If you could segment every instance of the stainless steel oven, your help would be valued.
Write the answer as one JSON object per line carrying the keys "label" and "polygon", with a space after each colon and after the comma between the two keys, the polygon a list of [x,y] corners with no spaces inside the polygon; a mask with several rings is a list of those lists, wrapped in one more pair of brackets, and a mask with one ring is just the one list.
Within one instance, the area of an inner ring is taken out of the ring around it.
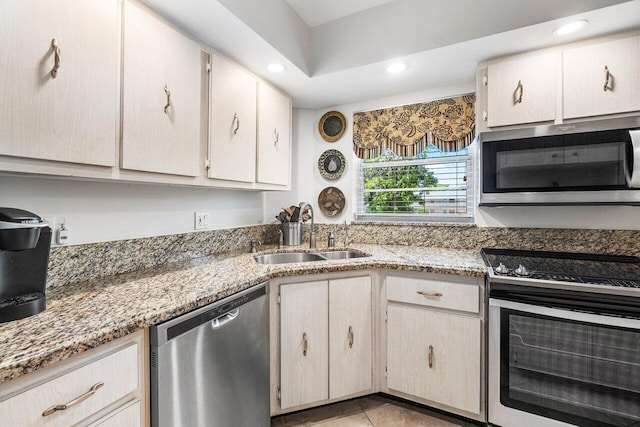
{"label": "stainless steel oven", "polygon": [[585,426],[640,426],[640,275],[640,260],[632,257],[613,257],[543,252],[486,250],[483,254],[489,265],[488,377],[488,419],[491,424],[506,427],[539,427],[572,425]]}
{"label": "stainless steel oven", "polygon": [[480,206],[520,205],[618,204],[640,205],[640,116],[626,118],[483,133],[480,137],[481,143],[481,185]]}

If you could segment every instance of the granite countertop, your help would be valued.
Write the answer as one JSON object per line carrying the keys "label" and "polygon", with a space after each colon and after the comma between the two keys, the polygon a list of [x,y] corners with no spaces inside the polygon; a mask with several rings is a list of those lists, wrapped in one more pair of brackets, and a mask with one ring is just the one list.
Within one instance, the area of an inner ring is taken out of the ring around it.
{"label": "granite countertop", "polygon": [[[51,288],[47,289],[47,309],[38,315],[0,325],[0,383],[15,378],[65,359],[73,355],[111,341],[145,327],[149,327],[273,278],[306,274],[389,268],[402,270],[474,276],[483,276],[486,270],[479,252],[465,250],[353,244],[349,247],[369,253],[371,257],[338,261],[327,261],[274,265],[259,265],[250,253],[231,253],[199,258],[175,264]],[[274,248],[259,253],[277,252]]]}

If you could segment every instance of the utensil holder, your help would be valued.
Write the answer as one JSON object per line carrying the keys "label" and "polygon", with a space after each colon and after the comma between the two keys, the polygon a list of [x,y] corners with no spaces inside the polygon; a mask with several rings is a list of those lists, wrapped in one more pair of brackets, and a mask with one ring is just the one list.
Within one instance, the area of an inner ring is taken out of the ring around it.
{"label": "utensil holder", "polygon": [[301,245],[303,241],[304,229],[304,224],[300,222],[283,222],[280,226],[283,233],[283,241],[284,245],[289,246],[297,246]]}

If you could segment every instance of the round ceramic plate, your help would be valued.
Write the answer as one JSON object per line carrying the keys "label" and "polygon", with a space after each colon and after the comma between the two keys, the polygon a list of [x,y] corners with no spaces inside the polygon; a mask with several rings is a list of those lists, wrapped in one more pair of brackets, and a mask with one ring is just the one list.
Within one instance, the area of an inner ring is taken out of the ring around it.
{"label": "round ceramic plate", "polygon": [[341,177],[345,169],[346,163],[345,158],[341,152],[337,150],[332,149],[330,150],[326,150],[320,157],[318,161],[318,166],[320,173],[325,179],[332,180],[336,180]]}
{"label": "round ceramic plate", "polygon": [[341,190],[335,187],[327,187],[321,191],[318,197],[318,205],[323,214],[328,217],[336,217],[342,212],[345,206],[345,197]]}
{"label": "round ceramic plate", "polygon": [[337,111],[330,111],[323,115],[318,124],[318,130],[323,139],[329,142],[334,142],[340,139],[344,133],[346,128],[346,120],[343,114]]}

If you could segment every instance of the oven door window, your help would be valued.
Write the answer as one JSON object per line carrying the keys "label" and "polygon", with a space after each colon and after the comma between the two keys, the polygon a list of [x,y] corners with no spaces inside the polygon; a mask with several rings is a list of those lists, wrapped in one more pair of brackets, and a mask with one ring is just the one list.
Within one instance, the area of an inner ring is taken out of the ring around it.
{"label": "oven door window", "polygon": [[629,152],[631,145],[629,131],[605,131],[578,135],[552,136],[483,143],[483,191],[487,193],[576,191],[611,190],[627,189],[632,157]]}
{"label": "oven door window", "polygon": [[640,426],[640,331],[567,320],[501,308],[500,399],[502,405],[581,426]]}

